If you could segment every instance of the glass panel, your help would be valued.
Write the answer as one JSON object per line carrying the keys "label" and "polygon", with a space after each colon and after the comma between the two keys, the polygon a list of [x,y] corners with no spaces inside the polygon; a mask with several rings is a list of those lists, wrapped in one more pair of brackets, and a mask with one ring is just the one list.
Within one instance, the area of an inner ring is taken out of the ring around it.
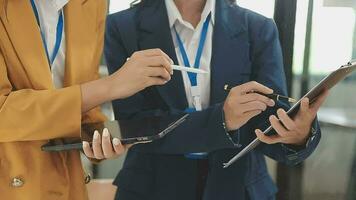
{"label": "glass panel", "polygon": [[109,13],[113,13],[126,9],[130,7],[130,3],[134,1],[132,0],[110,0],[110,2]]}
{"label": "glass panel", "polygon": [[[316,199],[331,200],[352,200],[356,199],[355,189],[356,177],[356,136],[355,127],[343,125],[346,122],[354,122],[356,119],[352,114],[356,113],[355,88],[356,79],[353,76],[338,84],[331,92],[326,102],[318,114],[323,136],[318,147],[311,157],[306,160],[304,164],[303,185],[303,200],[312,200]],[[355,31],[356,15],[355,9],[356,5],[356,0],[314,0],[310,55],[309,69],[310,89],[327,74],[341,65],[347,63],[356,53]],[[295,74],[294,91],[294,96],[298,97],[300,93],[301,73],[302,73],[304,56],[306,32],[311,30],[306,30],[306,24],[309,0],[298,0],[295,38],[293,70]]]}
{"label": "glass panel", "polygon": [[[237,0],[238,4],[242,7],[247,8],[266,16],[270,18],[273,18],[275,0],[263,0],[265,1],[257,0]],[[134,0],[111,0],[110,3],[110,7],[109,12],[112,13],[120,11],[126,9],[130,7],[130,3]]]}
{"label": "glass panel", "polygon": [[316,0],[314,10],[312,39],[310,67],[312,74],[325,74],[333,70],[343,64],[345,64],[352,59],[352,54],[353,40],[355,21],[355,10],[349,7],[325,7],[322,0]]}
{"label": "glass panel", "polygon": [[[326,74],[336,68],[352,59],[354,45],[355,21],[356,16],[355,14],[355,10],[349,0],[345,0],[341,1],[337,0],[314,0],[313,22],[310,55],[310,72],[313,74]],[[301,74],[303,66],[305,36],[306,30],[305,31],[308,8],[308,0],[298,0],[297,17],[295,39],[294,70],[295,74]]]}
{"label": "glass panel", "polygon": [[276,0],[262,0],[264,1],[258,0],[237,0],[237,4],[242,7],[252,10],[265,16],[271,18],[273,18],[274,13],[275,1]]}
{"label": "glass panel", "polygon": [[308,10],[308,5],[309,1],[307,0],[299,0],[297,3],[296,21],[295,28],[294,48],[293,63],[293,69],[294,73],[298,75],[302,73],[304,56],[304,52],[306,35],[307,18]]}

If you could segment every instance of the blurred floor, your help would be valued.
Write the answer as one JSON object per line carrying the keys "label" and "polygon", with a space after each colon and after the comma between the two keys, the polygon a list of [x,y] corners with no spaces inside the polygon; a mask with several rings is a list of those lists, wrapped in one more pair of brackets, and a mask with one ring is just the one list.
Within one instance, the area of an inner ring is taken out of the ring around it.
{"label": "blurred floor", "polygon": [[[303,192],[304,200],[342,200],[346,199],[347,190],[350,183],[352,167],[355,157],[356,131],[351,129],[346,129],[330,126],[322,126],[323,136],[318,148],[314,153],[305,163],[303,181]],[[355,200],[356,196],[352,199]]]}
{"label": "blurred floor", "polygon": [[101,180],[92,180],[87,186],[87,188],[89,196],[89,200],[113,200],[115,195],[116,189],[117,189],[116,186],[112,185],[112,180],[110,179],[105,179]]}

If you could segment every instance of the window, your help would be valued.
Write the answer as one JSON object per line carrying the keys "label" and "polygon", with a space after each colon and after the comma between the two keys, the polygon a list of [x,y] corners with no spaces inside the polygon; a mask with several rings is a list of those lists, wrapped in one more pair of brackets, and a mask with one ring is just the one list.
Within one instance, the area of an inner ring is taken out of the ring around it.
{"label": "window", "polygon": [[275,0],[237,0],[237,4],[242,7],[252,10],[267,17],[272,18],[274,14]]}
{"label": "window", "polygon": [[[352,57],[354,47],[355,33],[355,20],[356,18],[354,6],[351,0],[314,0],[311,43],[310,54],[310,59],[309,63],[310,67],[310,73],[316,75],[324,75],[335,69],[341,65],[346,63],[353,58]],[[303,66],[305,37],[306,31],[311,31],[305,29],[306,25],[309,0],[300,0],[298,2],[295,38],[294,71],[297,74],[301,74]]]}
{"label": "window", "polygon": [[[254,11],[270,18],[273,18],[275,0],[262,0],[264,1],[258,0],[237,0],[238,5],[242,7],[250,9]],[[120,11],[126,9],[130,7],[130,3],[134,0],[110,0],[110,7],[109,12],[112,13]]]}
{"label": "window", "polygon": [[[294,87],[294,92],[296,97],[300,95],[300,83],[306,78],[309,82],[308,87],[310,88],[317,84],[321,79],[341,65],[346,63],[356,55],[356,36],[355,31],[356,15],[355,11],[356,5],[356,0],[298,0],[294,46],[293,70],[295,74]],[[303,200],[326,199],[355,199],[355,187],[356,161],[355,146],[356,136],[354,130],[340,124],[337,126],[324,123],[321,124],[322,132],[322,139],[315,152],[304,163],[304,169],[302,181],[303,195]],[[355,113],[354,109],[356,105],[355,96],[355,80],[352,76],[347,79],[333,88],[327,100],[320,111],[319,116],[322,122],[324,118],[348,116],[348,113]],[[311,33],[310,44],[310,48],[305,52],[309,51],[308,72],[306,77],[301,76],[303,69],[306,35],[307,33]],[[311,30],[307,30],[307,22],[308,8],[311,1],[314,3]],[[341,146],[342,150],[338,152]]]}
{"label": "window", "polygon": [[130,3],[134,0],[110,0],[109,13],[114,13],[122,10],[127,9],[130,7]]}

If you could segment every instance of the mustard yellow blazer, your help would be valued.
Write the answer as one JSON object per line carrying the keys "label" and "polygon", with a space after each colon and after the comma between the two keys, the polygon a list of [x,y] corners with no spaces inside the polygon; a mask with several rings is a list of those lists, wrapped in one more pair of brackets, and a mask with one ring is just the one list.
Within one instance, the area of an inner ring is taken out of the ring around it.
{"label": "mustard yellow blazer", "polygon": [[56,153],[50,153],[42,152],[40,147],[50,139],[65,137],[80,137],[81,123],[101,121],[105,120],[99,109],[95,109],[82,116],[81,109],[81,92],[79,84],[98,78],[98,67],[102,52],[106,12],[107,10],[106,0],[70,0],[64,11],[65,15],[66,55],[64,89],[55,89],[52,82],[50,69],[37,23],[29,0],[0,0],[0,100],[0,199],[9,200],[78,200],[87,199],[83,170],[78,152]]}

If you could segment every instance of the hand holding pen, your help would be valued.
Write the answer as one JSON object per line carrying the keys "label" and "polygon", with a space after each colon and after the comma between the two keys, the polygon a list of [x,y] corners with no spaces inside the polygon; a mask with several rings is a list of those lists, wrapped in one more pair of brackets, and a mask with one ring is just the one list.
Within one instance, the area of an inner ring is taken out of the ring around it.
{"label": "hand holding pen", "polygon": [[[276,134],[269,136],[267,135],[259,129],[255,130],[257,138],[247,146],[238,154],[228,162],[224,164],[224,169],[228,167],[238,159],[249,151],[257,146],[261,142],[268,144],[273,144],[280,143],[298,146],[304,146],[311,133],[316,133],[316,130],[311,127],[318,110],[325,100],[328,95],[328,91],[324,91],[317,99],[315,102],[310,103],[308,98],[303,98],[301,101],[299,110],[295,117],[290,117],[284,109],[280,108],[278,109],[276,115],[269,116],[269,121],[272,126],[265,131],[275,130]],[[294,102],[295,100],[289,97],[282,96],[277,94],[273,94],[272,90],[256,82],[249,82],[231,89],[228,85],[224,85],[224,90],[230,92],[224,105],[224,110],[226,126],[228,130],[234,130],[244,125],[250,119],[264,111],[268,106],[272,107],[275,103],[273,99],[277,100],[281,100],[281,96],[285,100]],[[239,105],[242,109],[237,109]],[[268,98],[270,102],[266,101]]]}
{"label": "hand holding pen", "polygon": [[[261,92],[257,91],[251,91],[248,93],[256,93],[267,97],[271,99],[276,101],[283,100],[290,102],[288,103],[293,103],[297,102],[297,100],[290,97],[285,96],[277,94],[271,93],[273,94],[265,94]],[[225,85],[224,88],[225,91],[229,91],[232,89],[228,86],[230,85]]]}
{"label": "hand holding pen", "polygon": [[223,107],[225,119],[225,125],[228,131],[237,130],[245,124],[252,118],[258,115],[264,111],[269,107],[275,106],[275,101],[265,96],[273,94],[273,90],[259,83],[252,81],[232,88],[228,88],[228,86],[225,86],[224,90],[228,91],[229,93]]}

